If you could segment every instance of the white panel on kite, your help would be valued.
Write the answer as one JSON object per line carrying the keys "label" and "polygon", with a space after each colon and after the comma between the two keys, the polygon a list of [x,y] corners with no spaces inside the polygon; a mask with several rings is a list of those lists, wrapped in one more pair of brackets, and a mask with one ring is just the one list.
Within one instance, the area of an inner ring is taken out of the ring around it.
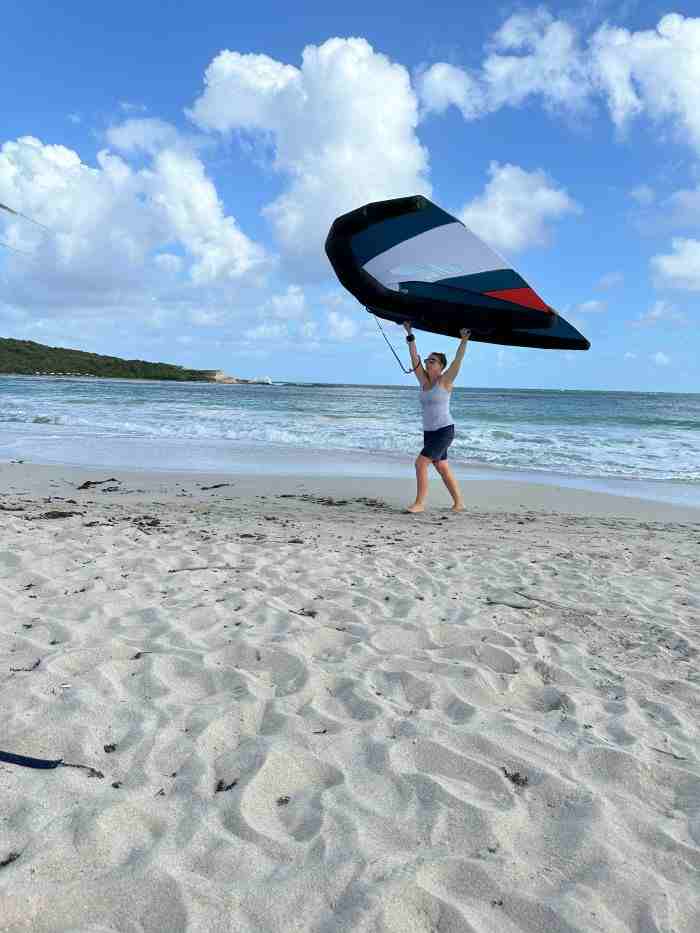
{"label": "white panel on kite", "polygon": [[460,223],[456,222],[435,227],[412,238],[405,240],[373,258],[365,264],[363,269],[388,288],[398,289],[398,282],[409,281],[435,282],[447,278],[509,268],[507,262]]}

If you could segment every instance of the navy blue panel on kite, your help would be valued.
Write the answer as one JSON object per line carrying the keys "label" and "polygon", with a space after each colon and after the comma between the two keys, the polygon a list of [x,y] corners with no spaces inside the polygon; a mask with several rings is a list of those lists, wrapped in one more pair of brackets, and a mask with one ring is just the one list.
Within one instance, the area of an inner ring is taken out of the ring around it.
{"label": "navy blue panel on kite", "polygon": [[384,319],[400,323],[410,320],[415,328],[458,338],[461,328],[470,328],[472,340],[498,344],[553,349],[589,349],[589,341],[552,309],[507,262],[455,218],[422,196],[374,202],[335,219],[326,241],[326,253],[341,283],[371,312]]}

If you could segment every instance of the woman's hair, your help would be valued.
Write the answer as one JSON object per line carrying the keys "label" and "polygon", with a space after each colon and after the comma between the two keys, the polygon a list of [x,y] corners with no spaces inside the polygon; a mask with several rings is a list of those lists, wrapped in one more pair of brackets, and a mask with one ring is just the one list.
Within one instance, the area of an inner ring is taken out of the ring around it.
{"label": "woman's hair", "polygon": [[445,369],[447,362],[447,358],[445,354],[437,352],[429,354],[440,359],[441,369]]}

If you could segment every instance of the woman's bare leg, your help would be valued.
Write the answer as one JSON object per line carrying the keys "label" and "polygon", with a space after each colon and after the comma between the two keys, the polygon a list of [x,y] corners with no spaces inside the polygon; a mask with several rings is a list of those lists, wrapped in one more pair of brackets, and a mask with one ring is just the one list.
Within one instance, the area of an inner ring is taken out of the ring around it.
{"label": "woman's bare leg", "polygon": [[416,458],[415,465],[417,489],[415,502],[407,508],[407,512],[416,513],[424,511],[428,488],[428,469],[431,461],[425,457],[420,455]]}
{"label": "woman's bare leg", "polygon": [[452,511],[462,511],[464,508],[464,503],[459,486],[446,460],[434,462],[434,466],[441,476],[453,500]]}

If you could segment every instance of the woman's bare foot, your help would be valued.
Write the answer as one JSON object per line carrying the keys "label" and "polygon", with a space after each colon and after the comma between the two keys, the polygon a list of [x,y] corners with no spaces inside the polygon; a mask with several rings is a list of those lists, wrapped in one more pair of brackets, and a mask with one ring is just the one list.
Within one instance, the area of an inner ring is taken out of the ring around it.
{"label": "woman's bare foot", "polygon": [[424,511],[424,505],[417,502],[410,506],[406,508],[406,512],[413,514],[420,513]]}
{"label": "woman's bare foot", "polygon": [[458,500],[452,505],[451,511],[456,512],[460,512],[464,510],[464,503],[462,500]]}

